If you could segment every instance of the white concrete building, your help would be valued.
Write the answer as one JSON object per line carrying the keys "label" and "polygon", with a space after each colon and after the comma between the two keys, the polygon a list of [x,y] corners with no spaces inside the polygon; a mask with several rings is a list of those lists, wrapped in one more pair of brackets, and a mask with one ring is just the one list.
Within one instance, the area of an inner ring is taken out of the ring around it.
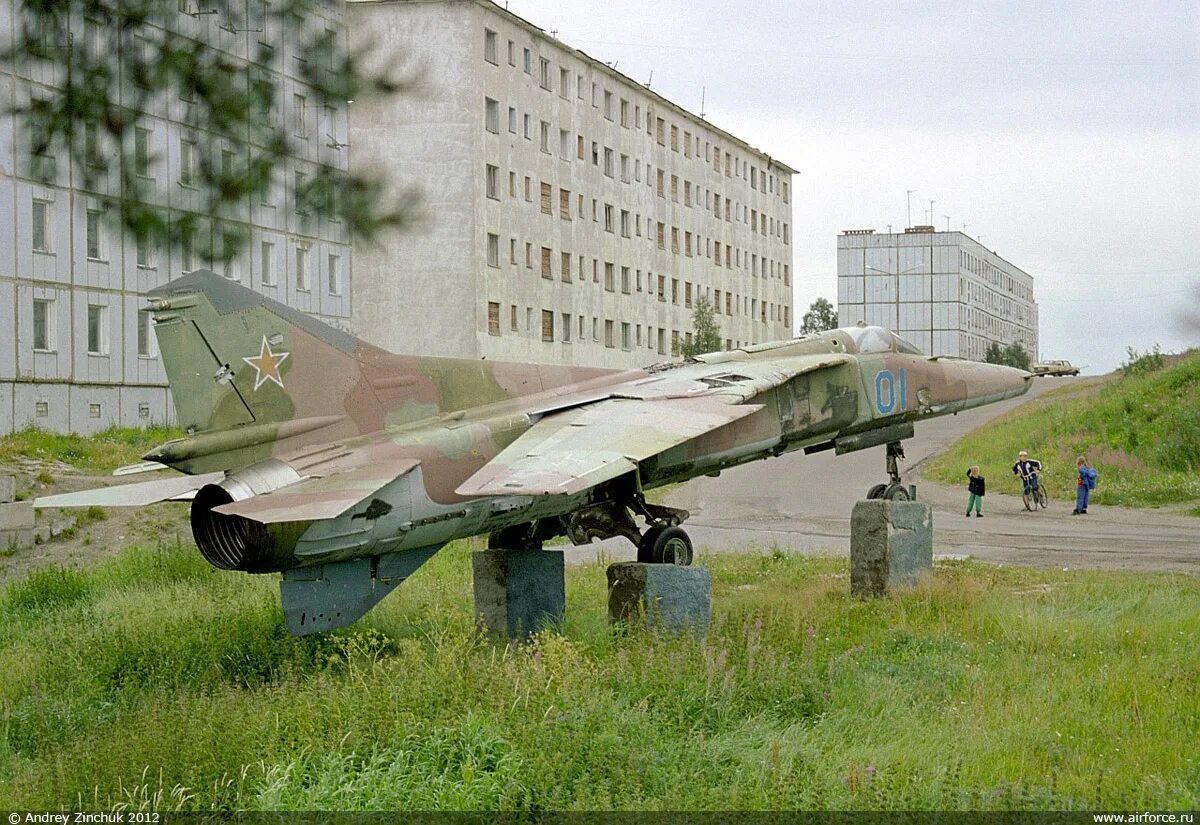
{"label": "white concrete building", "polygon": [[419,188],[425,200],[423,221],[376,248],[356,250],[355,330],[358,334],[392,351],[587,365],[635,366],[670,357],[674,340],[691,335],[694,303],[703,295],[713,301],[727,348],[791,336],[792,320],[791,178],[794,170],[488,0],[351,0],[346,7],[352,43],[369,44],[420,68],[421,89],[381,102],[351,105],[350,136],[356,167],[376,169],[399,185]]}
{"label": "white concrete building", "polygon": [[[0,432],[31,425],[59,431],[93,432],[113,424],[138,425],[171,421],[174,413],[147,314],[138,312],[143,293],[206,263],[200,240],[191,249],[159,250],[137,245],[105,211],[102,197],[118,178],[110,172],[94,192],[82,188],[80,172],[66,154],[33,157],[28,130],[9,109],[55,90],[68,59],[65,47],[63,65],[14,73],[0,69]],[[250,227],[250,244],[225,274],[290,305],[348,327],[350,311],[350,254],[345,227],[298,214],[292,186],[297,176],[319,163],[348,168],[346,111],[309,106],[299,70],[306,57],[291,43],[280,48],[275,18],[264,15],[264,4],[246,1],[247,22],[254,31],[238,31],[216,14],[187,12],[196,4],[164,4],[149,37],[171,34],[212,45],[249,70],[241,73],[248,85],[255,72],[269,73],[277,85],[275,113],[291,125],[297,151],[277,173],[273,192],[260,203],[246,205],[234,219]],[[220,145],[210,134],[186,126],[187,101],[162,99],[154,110],[142,112],[127,150],[152,188],[154,202],[173,217],[197,206],[200,196],[189,180],[198,163],[236,161],[237,147]],[[108,51],[119,60],[110,31],[79,16],[71,22],[72,42]],[[0,51],[12,45],[22,0],[0,0]],[[342,6],[333,2],[307,23],[345,35]],[[259,41],[277,46],[270,62],[258,61]]]}
{"label": "white concrete building", "polygon": [[931,355],[950,355],[982,361],[991,342],[1006,346],[1017,341],[1035,361],[1038,357],[1038,310],[1031,276],[962,232],[938,232],[928,226],[917,226],[900,233],[876,233],[872,230],[849,230],[838,237],[838,312],[841,325],[852,325],[860,321],[885,326]]}

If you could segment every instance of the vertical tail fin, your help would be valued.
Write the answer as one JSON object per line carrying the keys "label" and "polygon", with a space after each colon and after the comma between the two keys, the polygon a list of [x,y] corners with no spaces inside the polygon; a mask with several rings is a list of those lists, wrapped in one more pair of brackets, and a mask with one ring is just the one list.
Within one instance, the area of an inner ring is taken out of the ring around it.
{"label": "vertical tail fin", "polygon": [[[157,339],[181,427],[190,435],[253,425],[279,425],[300,420],[316,420],[348,416],[347,398],[362,377],[358,354],[361,343],[354,337],[208,271],[196,271],[150,292]],[[368,407],[375,398],[367,392],[361,400]]]}

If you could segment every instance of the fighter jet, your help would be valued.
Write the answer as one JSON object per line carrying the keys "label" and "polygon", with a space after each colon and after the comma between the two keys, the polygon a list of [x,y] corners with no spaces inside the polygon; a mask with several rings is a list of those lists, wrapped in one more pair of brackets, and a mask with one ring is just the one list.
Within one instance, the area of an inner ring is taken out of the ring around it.
{"label": "fighter jet", "polygon": [[866,492],[871,498],[908,498],[896,465],[916,422],[1024,394],[1033,376],[1018,369],[942,357],[929,357],[884,328],[862,325],[636,369],[617,370],[394,355],[208,271],[198,271],[149,292],[150,311],[183,436],[147,453],[149,467],[170,467],[186,475],[38,499],[37,507],[142,505],[172,499],[191,499],[190,521],[198,551],[215,567],[252,573],[281,572],[282,605],[290,632],[304,635],[354,622],[449,541],[486,533],[489,548],[534,549],[562,534],[577,545],[622,535],[635,545],[640,562],[690,565],[694,549],[682,525],[689,513],[649,502],[645,490],[795,450],[849,452],[885,444],[887,479]]}

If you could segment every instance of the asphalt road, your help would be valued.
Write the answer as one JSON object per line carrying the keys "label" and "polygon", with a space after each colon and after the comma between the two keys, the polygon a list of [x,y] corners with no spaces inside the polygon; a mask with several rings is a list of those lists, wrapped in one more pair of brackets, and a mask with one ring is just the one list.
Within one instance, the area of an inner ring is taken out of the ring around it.
{"label": "asphalt road", "polygon": [[[918,485],[918,497],[934,505],[934,556],[969,556],[991,562],[1042,567],[1165,570],[1200,574],[1200,519],[1152,510],[1091,506],[1087,516],[1072,516],[1073,503],[1052,501],[1046,511],[1025,512],[1016,479],[989,478],[983,519],[965,517],[966,489],[921,482],[919,475],[921,463],[979,425],[1049,390],[1079,379],[1038,378],[1026,396],[959,414],[918,423],[915,438],[905,442],[906,457],[901,467],[904,482]],[[884,447],[879,447],[838,457],[831,450],[809,456],[794,453],[725,471],[719,478],[698,478],[671,492],[665,503],[690,510],[692,517],[685,523],[699,554],[777,548],[785,551],[836,555],[849,553],[849,519],[853,507],[871,485],[886,480]],[[601,554],[612,560],[632,559],[635,554],[630,542],[617,538],[586,548],[569,548],[568,559],[580,562]],[[1050,471],[1074,473],[1074,467],[1052,467]]]}

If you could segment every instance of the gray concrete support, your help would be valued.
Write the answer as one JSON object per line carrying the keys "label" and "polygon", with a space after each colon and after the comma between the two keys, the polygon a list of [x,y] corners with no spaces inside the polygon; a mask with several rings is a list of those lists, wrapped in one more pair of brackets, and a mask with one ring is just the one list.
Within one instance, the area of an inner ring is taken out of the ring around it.
{"label": "gray concrete support", "polygon": [[932,575],[932,552],[933,538],[932,507],[924,502],[879,500],[861,500],[854,505],[851,523],[851,593],[858,596],[886,596],[895,588],[916,585],[924,575]]}
{"label": "gray concrete support", "polygon": [[487,550],[473,553],[475,611],[477,623],[492,633],[516,639],[524,638],[548,625],[560,624],[565,615],[564,554],[560,550]]}
{"label": "gray concrete support", "polygon": [[645,622],[647,626],[678,632],[689,629],[698,633],[706,632],[710,619],[710,580],[708,571],[702,568],[632,562],[623,562],[610,565],[607,570],[610,622]]}
{"label": "gray concrete support", "polygon": [[34,513],[32,501],[0,503],[0,553],[8,552],[33,543]]}

